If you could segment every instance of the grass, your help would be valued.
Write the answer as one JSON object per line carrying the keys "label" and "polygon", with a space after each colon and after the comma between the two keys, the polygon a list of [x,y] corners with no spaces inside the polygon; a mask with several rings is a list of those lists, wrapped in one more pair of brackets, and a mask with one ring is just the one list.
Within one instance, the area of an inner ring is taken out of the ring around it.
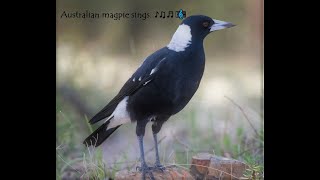
{"label": "grass", "polygon": [[[244,123],[235,127],[231,125],[231,130],[235,132],[235,136],[225,131],[221,134],[214,131],[209,125],[206,129],[202,129],[197,122],[199,111],[195,108],[191,107],[182,117],[186,120],[189,129],[186,135],[173,134],[173,139],[170,144],[168,139],[169,135],[163,136],[158,139],[161,141],[160,148],[160,157],[164,165],[175,165],[189,169],[192,156],[200,152],[207,152],[215,155],[233,158],[241,161],[247,164],[247,169],[243,175],[243,179],[263,179],[264,167],[264,159],[263,148],[264,142],[263,129],[256,130],[246,113],[241,107],[234,102],[231,103],[238,109],[249,125],[250,129],[245,129]],[[129,149],[123,152],[121,156],[112,162],[104,163],[101,148],[86,148],[82,143],[83,137],[93,131],[92,127],[87,123],[88,119],[86,116],[82,117],[77,116],[75,112],[68,105],[63,104],[57,106],[57,133],[56,152],[57,156],[56,165],[56,180],[61,179],[64,177],[88,179],[113,179],[117,171],[124,169],[131,169],[140,163],[138,158],[132,160],[132,155]],[[153,147],[145,150],[146,154],[154,153]],[[253,135],[249,136],[247,131],[252,131]],[[80,127],[79,123],[85,123],[86,125]],[[213,118],[208,113],[209,119]],[[87,127],[82,130],[81,127]]]}

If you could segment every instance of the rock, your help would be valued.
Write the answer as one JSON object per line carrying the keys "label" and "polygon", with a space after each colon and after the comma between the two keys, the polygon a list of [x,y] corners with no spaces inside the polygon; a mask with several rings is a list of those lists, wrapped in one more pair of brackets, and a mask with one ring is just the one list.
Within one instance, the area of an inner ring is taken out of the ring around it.
{"label": "rock", "polygon": [[237,160],[232,159],[223,157],[216,156],[206,153],[200,153],[192,157],[192,164],[190,168],[190,170],[191,174],[196,178],[194,179],[200,180],[204,179],[211,180],[219,179],[226,180],[231,180],[240,179],[245,171],[246,167],[247,168],[246,164]]}

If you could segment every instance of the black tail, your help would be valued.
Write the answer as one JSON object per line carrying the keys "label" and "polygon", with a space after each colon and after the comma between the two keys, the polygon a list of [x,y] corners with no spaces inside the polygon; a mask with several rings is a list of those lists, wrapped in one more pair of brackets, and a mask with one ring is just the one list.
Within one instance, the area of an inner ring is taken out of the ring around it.
{"label": "black tail", "polygon": [[106,130],[110,121],[108,121],[104,123],[90,135],[84,140],[83,144],[87,145],[85,146],[89,146],[91,145],[96,147],[103,143],[113,132],[115,132],[121,125],[115,127],[110,129]]}

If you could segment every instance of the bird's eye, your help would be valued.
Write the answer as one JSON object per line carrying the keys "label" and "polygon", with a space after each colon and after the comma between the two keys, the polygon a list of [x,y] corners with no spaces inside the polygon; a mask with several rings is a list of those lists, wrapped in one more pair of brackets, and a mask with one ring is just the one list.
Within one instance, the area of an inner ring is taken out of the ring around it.
{"label": "bird's eye", "polygon": [[206,22],[203,22],[202,26],[203,24],[203,27],[207,28],[209,26],[209,22],[208,21],[204,21]]}

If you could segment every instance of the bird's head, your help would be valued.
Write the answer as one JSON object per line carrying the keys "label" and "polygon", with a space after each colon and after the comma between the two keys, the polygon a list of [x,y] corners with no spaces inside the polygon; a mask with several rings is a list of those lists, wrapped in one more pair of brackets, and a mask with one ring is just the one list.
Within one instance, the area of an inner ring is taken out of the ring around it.
{"label": "bird's head", "polygon": [[201,15],[192,15],[194,16],[190,16],[183,20],[179,27],[183,26],[187,26],[183,28],[190,28],[191,34],[193,36],[199,38],[204,38],[211,32],[223,29],[228,28],[235,26],[235,25],[229,22],[221,21],[222,20],[213,19],[207,16]]}
{"label": "bird's head", "polygon": [[201,15],[192,15],[194,16],[190,16],[183,20],[174,34],[168,46],[167,45],[168,48],[177,52],[184,51],[186,47],[187,47],[191,44],[198,42],[202,42],[205,37],[212,32],[215,31],[235,26],[235,25],[229,22],[213,19],[207,16]]}

